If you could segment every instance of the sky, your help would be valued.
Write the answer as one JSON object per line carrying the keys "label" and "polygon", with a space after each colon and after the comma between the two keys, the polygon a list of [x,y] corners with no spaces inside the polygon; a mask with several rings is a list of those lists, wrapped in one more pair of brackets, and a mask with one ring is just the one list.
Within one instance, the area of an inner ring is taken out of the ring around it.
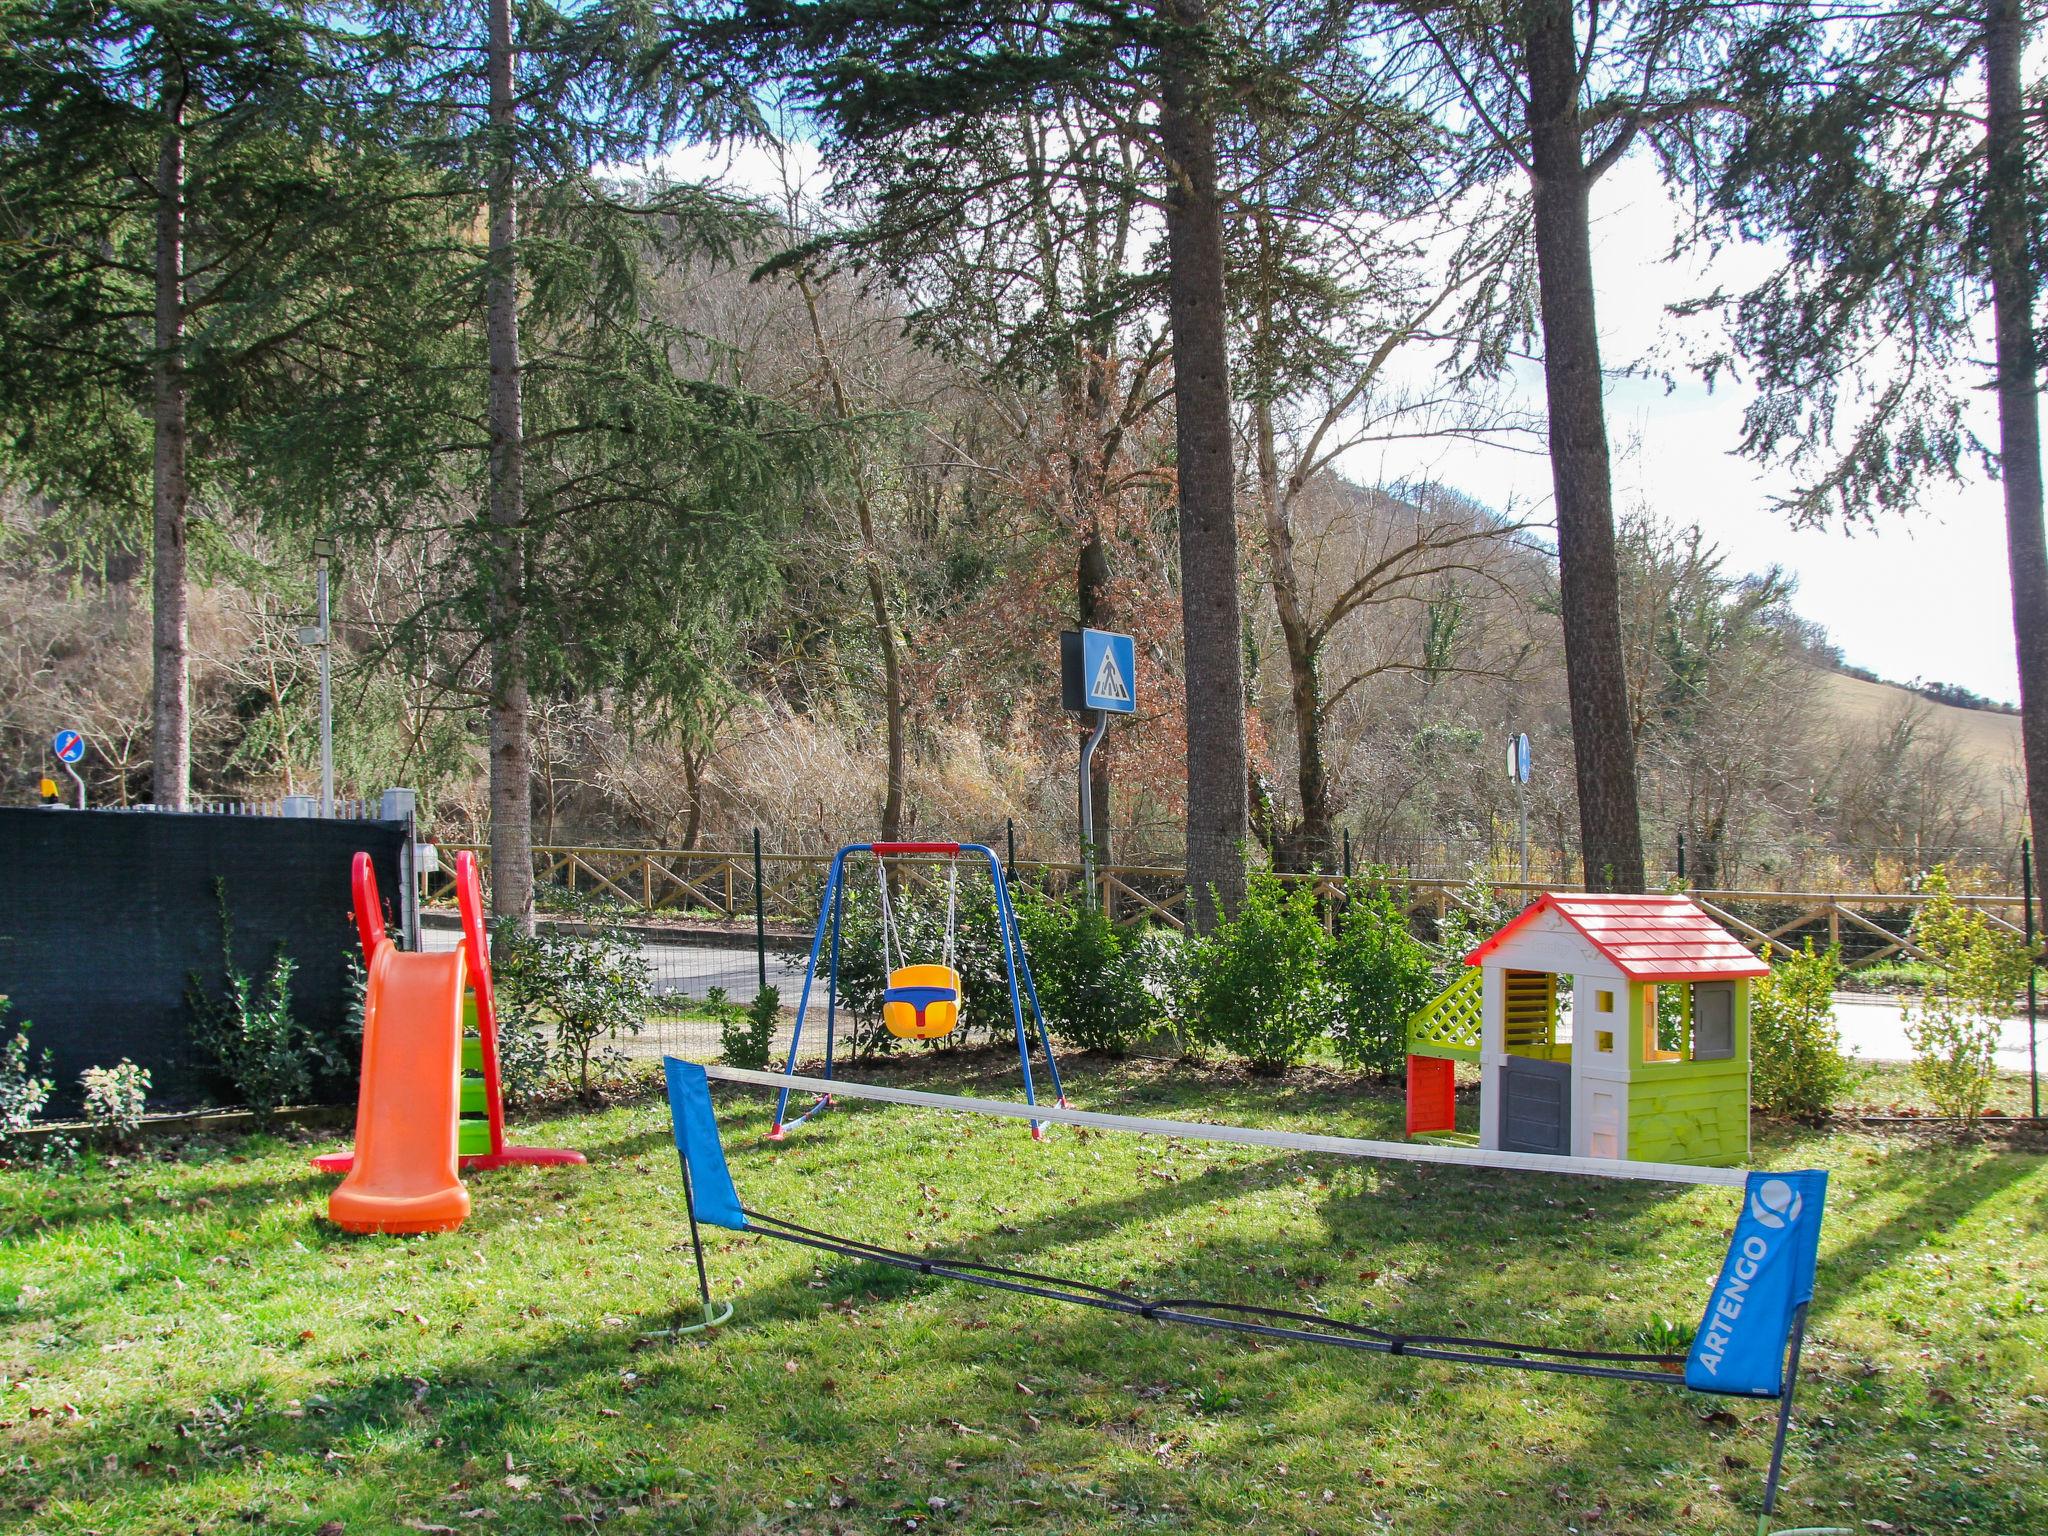
{"label": "sky", "polygon": [[[2000,489],[1985,477],[1934,490],[1923,513],[1856,532],[1793,530],[1769,502],[1790,480],[1737,454],[1746,391],[1685,382],[1668,394],[1663,379],[1611,379],[1606,400],[1618,512],[1640,503],[1668,521],[1700,526],[1739,572],[1783,566],[1799,581],[1794,607],[1823,626],[1849,662],[1895,681],[1946,681],[2008,703],[2018,698]],[[1666,262],[1677,213],[1649,165],[1630,160],[1595,185],[1594,256],[1603,365],[1619,370],[1656,356],[1675,325],[1666,307],[1705,289],[1702,270],[1681,271]],[[1432,449],[1427,473],[1496,507],[1547,508],[1551,497],[1548,460],[1539,453],[1453,442]],[[1756,280],[1767,256],[1725,256],[1712,275],[1731,287]],[[1529,363],[1513,379],[1514,403],[1542,411],[1541,367]],[[1354,476],[1373,479],[1397,466],[1360,462],[1345,466]],[[1995,442],[1995,426],[1987,399],[1976,430]]]}
{"label": "sky", "polygon": [[[1667,522],[1699,525],[1737,573],[1781,566],[1797,579],[1796,610],[1822,625],[1850,663],[1897,682],[1950,682],[2002,702],[2018,696],[2000,487],[1983,476],[1933,489],[1922,512],[1858,530],[1793,530],[1769,502],[1790,480],[1737,454],[1746,390],[1726,381],[1713,392],[1693,381],[1668,392],[1662,378],[1612,377],[1606,397],[1617,512],[1644,504]],[[1760,251],[1722,255],[1711,273],[1665,261],[1679,216],[1646,160],[1625,161],[1595,186],[1593,244],[1603,364],[1620,371],[1666,354],[1675,324],[1667,306],[1701,292],[1710,278],[1735,288],[1762,276],[1769,255]],[[1339,467],[1361,483],[1430,477],[1501,509],[1511,506],[1541,522],[1551,498],[1548,460],[1538,451],[1446,441],[1405,462],[1358,454]],[[772,196],[780,181],[773,160],[757,147],[726,156],[686,150],[664,158],[662,168],[672,176],[714,176],[755,195]],[[1512,402],[1540,415],[1544,398],[1539,365],[1526,363],[1511,380]],[[823,190],[815,147],[799,139],[789,145],[792,161],[814,194]],[[1988,395],[1974,424],[1982,438],[1996,441]]]}

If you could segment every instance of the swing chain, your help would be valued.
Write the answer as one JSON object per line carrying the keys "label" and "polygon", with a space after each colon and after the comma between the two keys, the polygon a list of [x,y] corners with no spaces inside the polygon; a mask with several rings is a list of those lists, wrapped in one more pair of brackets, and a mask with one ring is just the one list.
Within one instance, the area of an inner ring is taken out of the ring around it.
{"label": "swing chain", "polygon": [[[881,926],[881,940],[885,973],[900,968],[904,953],[900,935],[896,931],[894,911],[890,895],[885,859],[878,856],[876,860]],[[943,964],[951,969],[955,964],[959,874],[958,858],[949,858],[947,863],[948,877],[948,896],[943,941]]]}
{"label": "swing chain", "polygon": [[943,964],[950,969],[955,968],[955,940],[958,884],[958,861],[956,857],[948,860],[948,898],[943,947]]}
{"label": "swing chain", "polygon": [[[894,919],[885,859],[876,857],[880,911],[882,955],[885,975],[898,968],[897,961],[892,958],[891,941],[894,925]],[[896,954],[901,955],[900,942],[896,947]]]}

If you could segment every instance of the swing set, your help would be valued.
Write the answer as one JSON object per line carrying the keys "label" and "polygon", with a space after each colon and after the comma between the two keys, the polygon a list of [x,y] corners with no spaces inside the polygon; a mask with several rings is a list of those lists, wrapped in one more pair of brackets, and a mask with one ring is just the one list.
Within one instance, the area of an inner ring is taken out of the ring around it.
{"label": "swing set", "polygon": [[[1027,1106],[1037,1108],[1025,1008],[1027,1003],[1058,1107],[1067,1108],[1059,1073],[998,855],[984,844],[945,842],[875,842],[840,847],[830,865],[785,1066],[785,1075],[794,1076],[805,1023],[823,958],[826,1045],[823,1077],[827,1084],[807,1110],[789,1118],[790,1086],[782,1086],[769,1139],[780,1142],[790,1130],[831,1108],[848,859],[870,853],[875,859],[881,948],[887,979],[882,996],[882,1023],[897,1038],[928,1041],[953,1033],[964,1016],[966,997],[956,958],[961,860],[985,865],[991,880],[1011,1014]],[[913,962],[906,957],[892,895],[889,862],[892,858],[945,859],[947,901],[940,960]],[[1031,1118],[1032,1138],[1043,1139],[1043,1122]]]}

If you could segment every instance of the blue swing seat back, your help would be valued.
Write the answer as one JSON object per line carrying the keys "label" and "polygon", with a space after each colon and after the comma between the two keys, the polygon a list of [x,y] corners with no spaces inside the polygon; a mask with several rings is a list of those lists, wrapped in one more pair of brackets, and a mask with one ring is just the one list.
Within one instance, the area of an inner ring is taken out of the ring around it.
{"label": "blue swing seat back", "polygon": [[961,978],[953,967],[936,964],[902,966],[891,972],[883,997],[883,1022],[888,1031],[899,1038],[925,1040],[939,1038],[951,1032],[959,1022],[961,1007]]}

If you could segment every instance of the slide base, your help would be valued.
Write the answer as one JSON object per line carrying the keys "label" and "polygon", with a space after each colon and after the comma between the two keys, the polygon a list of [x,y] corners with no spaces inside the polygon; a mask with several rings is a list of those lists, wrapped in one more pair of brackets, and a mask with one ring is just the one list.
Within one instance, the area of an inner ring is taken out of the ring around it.
{"label": "slide base", "polygon": [[[583,1165],[588,1161],[583,1153],[569,1149],[516,1146],[507,1146],[501,1153],[464,1156],[459,1161],[460,1168],[467,1171],[518,1165],[552,1166]],[[311,1159],[312,1166],[321,1171],[345,1173],[353,1169],[355,1153],[351,1150],[319,1155]]]}

